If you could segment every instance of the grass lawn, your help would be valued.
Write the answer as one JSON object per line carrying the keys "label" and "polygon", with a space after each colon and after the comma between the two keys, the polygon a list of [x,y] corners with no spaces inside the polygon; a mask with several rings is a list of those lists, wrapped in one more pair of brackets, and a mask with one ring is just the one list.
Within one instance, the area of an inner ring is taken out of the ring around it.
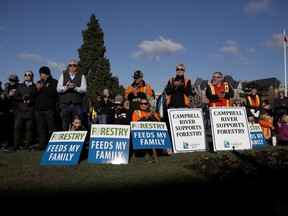
{"label": "grass lawn", "polygon": [[88,211],[97,214],[101,212],[133,215],[164,214],[175,212],[181,214],[198,215],[209,214],[210,212],[231,215],[242,213],[252,213],[262,215],[288,215],[288,147],[269,146],[256,149],[233,152],[201,152],[179,153],[168,156],[158,156],[158,164],[145,162],[145,158],[132,156],[128,164],[117,165],[107,164],[94,164],[88,163],[86,158],[80,161],[78,165],[66,165],[62,166],[40,165],[43,152],[27,151],[18,151],[14,153],[0,153],[0,187],[1,205],[8,207],[23,207],[21,211],[31,212],[31,208],[35,203],[47,213],[54,213],[56,208],[64,212],[81,213]]}

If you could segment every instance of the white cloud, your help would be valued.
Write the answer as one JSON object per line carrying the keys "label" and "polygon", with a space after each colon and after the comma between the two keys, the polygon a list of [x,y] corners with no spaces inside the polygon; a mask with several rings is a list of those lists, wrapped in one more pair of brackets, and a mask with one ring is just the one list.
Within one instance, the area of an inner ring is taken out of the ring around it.
{"label": "white cloud", "polygon": [[247,4],[244,8],[244,12],[247,14],[253,14],[268,10],[271,3],[271,0],[260,0],[256,1],[252,1]]}
{"label": "white cloud", "polygon": [[46,58],[41,56],[41,55],[30,53],[21,53],[17,56],[21,59],[25,59],[30,60],[36,62],[42,63],[46,65],[52,69],[52,68],[58,71],[62,71],[66,69],[66,64],[64,63],[60,63],[53,61],[50,60]]}
{"label": "white cloud", "polygon": [[242,57],[239,57],[236,61],[238,64],[246,66],[250,66],[250,65],[254,64],[254,62],[250,60],[245,56],[240,56]]}
{"label": "white cloud", "polygon": [[225,42],[225,46],[221,47],[219,50],[220,53],[227,54],[238,54],[238,46],[236,42],[233,40],[231,39]]}
{"label": "white cloud", "polygon": [[267,48],[267,49],[274,50],[279,49],[283,49],[284,43],[284,35],[280,33],[276,34],[273,34],[272,38],[271,40],[267,40],[263,42],[263,46]]}
{"label": "white cloud", "polygon": [[37,54],[29,53],[21,53],[17,56],[21,59],[26,59],[31,60],[37,62],[44,62],[45,60],[43,57]]}
{"label": "white cloud", "polygon": [[[226,55],[228,55],[237,56],[236,63],[240,65],[247,66],[249,66],[255,63],[247,58],[249,57],[244,56],[240,56],[240,51],[237,42],[231,39],[230,39],[225,42],[225,46],[224,46],[219,49],[219,53],[215,54],[214,57],[216,58],[222,57]],[[254,48],[250,48],[246,50],[252,53],[256,50]]]}
{"label": "white cloud", "polygon": [[149,41],[147,40],[143,41],[138,45],[139,49],[137,52],[132,53],[132,57],[134,58],[138,58],[143,57],[150,59],[159,60],[161,56],[170,56],[175,54],[185,49],[185,47],[181,44],[174,42],[170,39],[164,39],[166,38],[160,36],[159,39],[153,41]]}
{"label": "white cloud", "polygon": [[255,52],[255,48],[246,48],[245,50],[249,53],[254,53]]}

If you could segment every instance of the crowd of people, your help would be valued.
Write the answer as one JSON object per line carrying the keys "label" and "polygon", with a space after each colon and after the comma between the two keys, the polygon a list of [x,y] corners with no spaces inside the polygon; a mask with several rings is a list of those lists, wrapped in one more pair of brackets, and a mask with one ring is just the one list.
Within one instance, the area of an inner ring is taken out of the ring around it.
{"label": "crowd of people", "polygon": [[[206,129],[211,128],[209,111],[209,107],[219,107],[242,106],[246,107],[249,123],[259,123],[268,142],[271,143],[272,136],[277,136],[278,145],[288,145],[288,99],[281,90],[274,102],[274,107],[269,106],[269,101],[263,100],[254,87],[247,97],[234,100],[234,90],[228,82],[224,82],[222,73],[218,71],[213,72],[211,82],[207,83],[206,96],[210,103],[205,104],[195,86],[191,85],[191,81],[186,75],[186,68],[184,64],[176,64],[176,74],[168,80],[161,95],[156,98],[154,90],[144,79],[144,73],[140,70],[135,71],[133,75],[133,81],[125,90],[124,95],[118,94],[112,94],[113,90],[105,87],[95,102],[91,102],[87,96],[87,84],[86,77],[77,71],[77,61],[69,60],[66,71],[64,71],[57,80],[52,75],[49,67],[44,66],[39,69],[40,80],[34,82],[34,73],[30,70],[26,70],[23,77],[24,81],[20,83],[18,75],[12,74],[8,77],[9,82],[5,83],[4,90],[1,86],[0,115],[1,122],[0,137],[0,142],[3,147],[4,151],[30,150],[41,151],[45,150],[51,135],[54,131],[89,130],[92,124],[124,124],[129,125],[131,121],[164,121],[170,133],[170,127],[167,109],[190,108],[198,108],[202,109]],[[151,159],[151,151],[146,151],[146,157]],[[37,140],[37,145],[31,145]]]}

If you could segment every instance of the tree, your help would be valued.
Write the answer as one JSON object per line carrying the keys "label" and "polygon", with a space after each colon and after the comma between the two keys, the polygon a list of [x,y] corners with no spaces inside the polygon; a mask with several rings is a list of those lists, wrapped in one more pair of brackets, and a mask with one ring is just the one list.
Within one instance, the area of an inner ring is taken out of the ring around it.
{"label": "tree", "polygon": [[78,63],[79,67],[79,71],[86,76],[87,82],[87,94],[91,101],[95,101],[98,95],[102,94],[103,88],[109,88],[114,95],[119,94],[124,95],[125,88],[121,85],[119,85],[119,80],[117,76],[113,76],[110,69],[110,62],[105,56],[106,49],[104,45],[104,34],[94,13],[90,16],[90,22],[87,23],[87,29],[83,31],[82,30],[83,42],[82,46],[78,49],[79,59],[80,59]]}
{"label": "tree", "polygon": [[258,89],[257,90],[258,94],[261,95],[266,95],[269,89],[269,86],[263,84],[259,82],[252,80],[254,81],[250,81],[246,83],[244,83],[243,88],[244,93],[239,96],[243,97],[247,96],[250,92],[252,88]]}

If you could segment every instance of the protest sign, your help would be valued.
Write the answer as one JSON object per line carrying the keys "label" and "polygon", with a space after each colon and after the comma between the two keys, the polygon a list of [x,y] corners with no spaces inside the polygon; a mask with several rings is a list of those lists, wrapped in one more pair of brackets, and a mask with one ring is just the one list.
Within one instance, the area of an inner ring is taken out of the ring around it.
{"label": "protest sign", "polygon": [[168,114],[170,126],[173,149],[174,153],[200,151],[204,151],[208,148],[205,129],[204,125],[204,121],[202,109],[198,108],[180,108],[176,109],[168,109]]}
{"label": "protest sign", "polygon": [[234,150],[232,149],[239,150],[250,149],[252,148],[248,126],[247,115],[245,107],[210,107],[209,109],[211,122],[211,126],[213,141],[213,146],[215,151],[220,150]]}
{"label": "protest sign", "polygon": [[254,124],[248,123],[249,130],[250,134],[250,136],[252,147],[261,147],[268,146],[268,144],[264,136],[263,132],[259,123],[252,123]]}
{"label": "protest sign", "polygon": [[171,148],[171,143],[169,135],[166,124],[165,122],[138,121],[140,122],[131,122],[131,131],[132,137],[133,149],[164,149]]}
{"label": "protest sign", "polygon": [[90,139],[89,146],[88,161],[89,163],[112,164],[128,164],[129,159],[130,139],[130,125],[102,124],[92,124],[91,129]]}
{"label": "protest sign", "polygon": [[78,164],[80,155],[81,153],[87,132],[88,131],[63,131],[61,132],[53,132],[53,133],[50,138],[49,142],[44,152],[42,159],[40,163],[42,165],[73,165]]}

